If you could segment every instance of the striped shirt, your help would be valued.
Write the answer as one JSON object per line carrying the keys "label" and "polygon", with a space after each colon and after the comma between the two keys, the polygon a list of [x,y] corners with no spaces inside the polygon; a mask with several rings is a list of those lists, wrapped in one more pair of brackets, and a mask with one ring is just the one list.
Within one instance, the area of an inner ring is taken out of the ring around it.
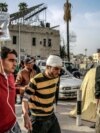
{"label": "striped shirt", "polygon": [[31,115],[40,116],[47,116],[52,114],[54,109],[53,105],[55,98],[55,94],[58,87],[57,86],[59,79],[59,77],[55,78],[51,78],[53,79],[46,77],[44,73],[39,73],[39,74],[35,76],[35,77],[31,79],[29,84],[26,90],[25,89],[24,99],[27,98],[29,98],[29,109],[31,113]]}

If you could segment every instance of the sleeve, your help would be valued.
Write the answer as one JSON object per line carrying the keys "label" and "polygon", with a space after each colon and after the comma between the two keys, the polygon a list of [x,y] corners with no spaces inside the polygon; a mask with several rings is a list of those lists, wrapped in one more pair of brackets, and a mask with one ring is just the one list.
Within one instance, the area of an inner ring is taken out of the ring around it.
{"label": "sleeve", "polygon": [[22,76],[21,72],[22,71],[18,72],[16,79],[16,83],[15,81],[16,86],[17,86],[21,85],[22,81]]}
{"label": "sleeve", "polygon": [[96,99],[100,99],[100,66],[98,66],[96,70],[96,74],[95,83],[95,97]]}
{"label": "sleeve", "polygon": [[17,76],[16,78],[16,82],[15,83],[16,89],[20,90],[20,94],[22,94],[22,96],[24,92],[26,87],[27,87],[27,85],[24,78],[23,73],[23,71],[20,71]]}
{"label": "sleeve", "polygon": [[23,100],[28,101],[29,100],[31,96],[35,94],[35,90],[37,89],[37,86],[35,81],[34,78],[32,78],[29,83],[25,90],[23,98]]}

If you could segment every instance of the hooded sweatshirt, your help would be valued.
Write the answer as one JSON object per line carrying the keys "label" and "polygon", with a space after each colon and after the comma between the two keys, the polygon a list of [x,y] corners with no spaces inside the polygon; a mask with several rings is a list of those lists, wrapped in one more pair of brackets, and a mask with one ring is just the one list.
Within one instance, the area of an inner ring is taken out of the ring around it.
{"label": "hooded sweatshirt", "polygon": [[[14,111],[15,113],[15,89],[14,80],[14,76],[11,74],[8,75],[6,80],[5,76],[1,73],[0,74],[0,133],[3,133],[7,131],[12,128],[15,122],[16,122],[16,118],[13,112]],[[8,97],[8,101],[7,103],[7,99]],[[8,80],[8,84],[7,82]]]}

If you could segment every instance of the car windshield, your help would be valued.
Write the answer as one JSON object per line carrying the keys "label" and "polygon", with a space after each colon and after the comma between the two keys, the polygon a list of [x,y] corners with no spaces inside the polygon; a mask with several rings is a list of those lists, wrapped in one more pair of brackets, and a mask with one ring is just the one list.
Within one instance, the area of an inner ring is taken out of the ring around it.
{"label": "car windshield", "polygon": [[64,69],[62,69],[61,76],[61,77],[65,77],[63,78],[68,77],[73,77],[73,75],[68,71]]}
{"label": "car windshield", "polygon": [[75,68],[74,64],[70,63],[66,63],[65,61],[65,64],[66,68],[71,67],[72,69]]}

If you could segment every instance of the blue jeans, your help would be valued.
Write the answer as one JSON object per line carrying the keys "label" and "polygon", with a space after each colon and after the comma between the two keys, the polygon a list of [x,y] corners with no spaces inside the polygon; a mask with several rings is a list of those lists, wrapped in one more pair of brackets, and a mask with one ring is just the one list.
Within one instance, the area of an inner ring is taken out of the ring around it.
{"label": "blue jeans", "polygon": [[55,115],[56,114],[52,114],[52,115],[44,117],[38,117],[32,116],[32,131],[28,133],[61,133],[60,127],[57,119]]}

